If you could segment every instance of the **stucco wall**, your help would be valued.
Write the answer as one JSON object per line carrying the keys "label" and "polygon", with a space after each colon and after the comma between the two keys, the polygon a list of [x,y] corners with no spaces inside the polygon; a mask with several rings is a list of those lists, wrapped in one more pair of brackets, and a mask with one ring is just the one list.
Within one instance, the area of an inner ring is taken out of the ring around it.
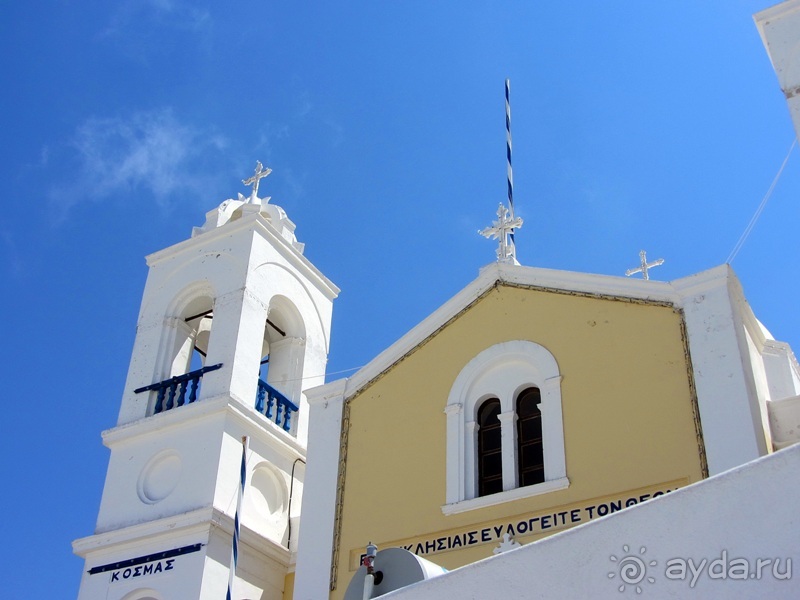
{"label": "stucco wall", "polygon": [[[637,490],[643,495],[660,487],[671,488],[702,479],[702,467],[680,313],[667,306],[499,286],[350,401],[347,458],[338,560],[338,586],[331,598],[341,598],[352,574],[359,550],[369,541],[385,544],[440,536],[478,524],[491,525],[522,515],[544,513],[551,509],[586,509],[591,503]],[[446,418],[443,412],[451,386],[464,365],[485,348],[509,340],[530,340],[542,345],[556,357],[562,377],[562,396],[567,468],[568,489],[445,517],[441,508],[445,501],[445,476]],[[496,541],[438,553],[425,557],[450,569],[490,556]],[[530,542],[559,529],[551,528],[546,532],[516,536],[519,541]]]}
{"label": "stucco wall", "polygon": [[[797,511],[794,500],[800,493],[800,446],[795,446],[652,501],[529,545],[383,596],[387,600],[419,600],[497,598],[611,598],[638,597],[636,586],[647,599],[696,597],[708,599],[761,598],[797,598],[800,591],[797,580]],[[622,563],[634,566],[623,578]],[[625,556],[641,559],[640,565]]]}

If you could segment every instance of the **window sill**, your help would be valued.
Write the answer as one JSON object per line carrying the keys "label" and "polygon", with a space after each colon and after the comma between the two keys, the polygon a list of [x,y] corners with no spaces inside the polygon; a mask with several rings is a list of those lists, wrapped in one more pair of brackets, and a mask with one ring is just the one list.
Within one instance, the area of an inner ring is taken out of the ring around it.
{"label": "window sill", "polygon": [[557,479],[548,481],[538,484],[514,489],[490,495],[443,505],[441,509],[444,515],[450,515],[487,507],[511,501],[535,496],[567,488],[570,482],[567,477]]}

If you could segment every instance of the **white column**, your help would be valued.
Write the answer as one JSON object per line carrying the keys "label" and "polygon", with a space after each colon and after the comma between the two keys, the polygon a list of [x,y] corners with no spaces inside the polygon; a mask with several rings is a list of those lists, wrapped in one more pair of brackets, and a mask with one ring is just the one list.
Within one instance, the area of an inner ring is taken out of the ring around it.
{"label": "white column", "polygon": [[446,504],[454,503],[464,499],[464,445],[461,424],[463,405],[459,403],[447,405],[444,410],[446,418]]}
{"label": "white column", "polygon": [[517,414],[512,410],[498,414],[498,418],[501,424],[502,471],[503,481],[503,492],[517,488],[517,483],[516,430]]}
{"label": "white column", "polygon": [[542,422],[543,454],[545,474],[545,480],[549,481],[566,477],[566,470],[564,444],[564,435],[561,396],[561,375],[546,380],[540,389],[541,399],[539,406]]}
{"label": "white column", "polygon": [[247,405],[254,404],[256,393],[262,343],[267,309],[262,303],[246,290],[238,290],[217,299],[214,306],[214,323],[212,328],[206,365],[223,364],[222,368],[204,375],[201,391],[201,398],[208,398],[223,394],[227,394]]}
{"label": "white column", "polygon": [[461,499],[469,499],[477,497],[477,463],[476,459],[477,445],[477,437],[478,427],[476,421],[470,421],[465,424],[464,439],[465,446],[464,451],[464,477],[465,491],[464,495]]}
{"label": "white column", "polygon": [[[328,598],[330,593],[331,558],[336,512],[337,483],[338,479],[342,420],[347,380],[343,379],[306,391],[311,416],[308,451],[303,493],[301,525],[299,533],[297,563],[293,596],[294,600],[315,600]],[[346,576],[346,566],[342,565],[340,573],[340,586]]]}
{"label": "white column", "polygon": [[303,370],[303,356],[305,348],[304,339],[292,337],[285,337],[277,341],[270,343],[269,358],[268,383],[280,391],[295,403],[299,405]]}

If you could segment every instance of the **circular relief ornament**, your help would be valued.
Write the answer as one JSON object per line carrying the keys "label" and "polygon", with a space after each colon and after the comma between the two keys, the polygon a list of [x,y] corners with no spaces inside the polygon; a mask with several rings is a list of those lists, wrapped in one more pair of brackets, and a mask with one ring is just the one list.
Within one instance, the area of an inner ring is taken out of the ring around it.
{"label": "circular relief ornament", "polygon": [[265,464],[257,466],[254,471],[251,480],[251,493],[252,501],[261,517],[267,518],[282,514],[285,508],[286,500],[286,495],[285,486],[278,475],[274,470]]}
{"label": "circular relief ornament", "polygon": [[141,472],[137,482],[137,492],[141,501],[147,504],[156,504],[171,494],[178,484],[182,471],[182,461],[177,451],[171,449],[160,452],[151,458]]}

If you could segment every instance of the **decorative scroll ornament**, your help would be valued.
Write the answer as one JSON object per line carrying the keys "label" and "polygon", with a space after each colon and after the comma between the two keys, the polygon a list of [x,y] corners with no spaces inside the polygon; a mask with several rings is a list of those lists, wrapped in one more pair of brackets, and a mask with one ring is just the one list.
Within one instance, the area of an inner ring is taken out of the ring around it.
{"label": "decorative scroll ornament", "polygon": [[[257,160],[257,164],[255,170],[254,175],[249,178],[241,181],[246,186],[253,186],[251,194],[246,202],[250,204],[261,204],[262,200],[258,195],[259,182],[263,178],[267,177],[273,170],[269,168],[264,168],[261,162]],[[263,199],[267,202],[269,201],[269,197]]]}
{"label": "decorative scroll ornament", "polygon": [[509,209],[500,202],[497,212],[497,220],[493,222],[492,226],[478,231],[479,234],[489,239],[496,239],[500,242],[496,253],[498,262],[514,264],[519,264],[516,259],[515,246],[513,239],[508,239],[513,235],[514,229],[522,226],[523,220],[519,217],[514,217],[509,213]]}
{"label": "decorative scroll ornament", "polygon": [[625,272],[626,277],[641,272],[644,280],[649,280],[649,275],[648,270],[651,268],[662,265],[664,263],[664,259],[658,259],[649,264],[647,261],[645,249],[639,252],[640,262],[640,267],[629,269]]}

